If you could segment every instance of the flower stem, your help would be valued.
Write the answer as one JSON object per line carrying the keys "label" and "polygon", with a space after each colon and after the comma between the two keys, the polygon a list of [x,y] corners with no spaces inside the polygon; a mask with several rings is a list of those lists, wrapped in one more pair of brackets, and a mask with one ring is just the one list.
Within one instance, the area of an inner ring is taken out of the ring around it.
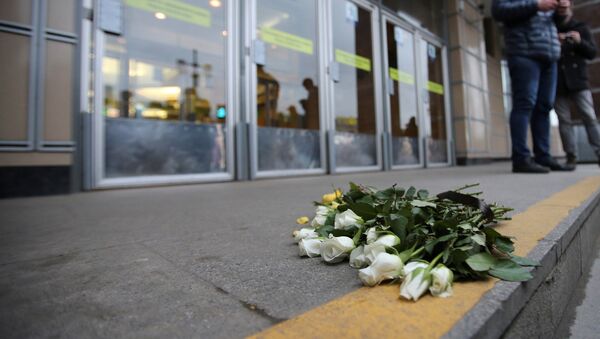
{"label": "flower stem", "polygon": [[427,268],[428,271],[430,271],[435,265],[443,255],[444,253],[445,252],[441,252],[432,260]]}

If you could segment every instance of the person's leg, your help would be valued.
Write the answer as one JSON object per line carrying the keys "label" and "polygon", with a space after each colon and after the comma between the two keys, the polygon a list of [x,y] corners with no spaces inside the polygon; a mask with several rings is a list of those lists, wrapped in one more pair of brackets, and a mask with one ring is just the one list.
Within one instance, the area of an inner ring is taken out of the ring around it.
{"label": "person's leg", "polygon": [[557,114],[559,122],[559,130],[563,149],[567,155],[568,158],[575,158],[577,153],[575,136],[574,131],[572,124],[569,95],[564,94],[560,94],[556,96],[555,106],[555,110]]}
{"label": "person's leg", "polygon": [[531,153],[527,145],[527,132],[531,115],[534,108],[538,94],[540,71],[540,66],[538,62],[532,59],[524,57],[512,56],[508,58],[508,63],[511,80],[513,104],[512,110],[510,116],[510,126],[512,146],[512,155],[513,165],[519,165],[528,161],[531,157]]}
{"label": "person's leg", "polygon": [[557,66],[555,62],[546,62],[542,64],[542,68],[540,73],[538,93],[535,107],[532,114],[531,121],[531,130],[534,147],[535,161],[544,165],[553,160],[550,151],[550,119],[549,114],[554,104],[556,92],[557,76]]}
{"label": "person's leg", "polygon": [[581,114],[583,122],[585,126],[589,143],[598,157],[600,158],[600,132],[594,108],[591,91],[589,89],[575,93],[572,96]]}

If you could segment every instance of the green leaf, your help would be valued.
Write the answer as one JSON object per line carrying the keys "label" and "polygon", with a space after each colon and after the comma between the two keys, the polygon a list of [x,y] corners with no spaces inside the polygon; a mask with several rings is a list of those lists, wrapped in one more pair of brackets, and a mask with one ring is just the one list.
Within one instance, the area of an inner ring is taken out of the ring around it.
{"label": "green leaf", "polygon": [[332,225],[325,225],[327,226],[323,226],[317,229],[316,230],[320,237],[325,237],[326,239],[333,230],[334,230],[334,226]]}
{"label": "green leaf", "polygon": [[357,200],[357,203],[362,203],[370,205],[373,205],[374,201],[372,196],[368,195],[365,196]]}
{"label": "green leaf", "polygon": [[375,218],[377,215],[377,210],[371,205],[364,203],[359,202],[355,203],[350,203],[348,204],[350,209],[355,213],[366,221],[370,219]]}
{"label": "green leaf", "polygon": [[470,237],[475,243],[476,243],[482,246],[484,246],[486,245],[485,238],[485,234],[476,234]]}
{"label": "green leaf", "polygon": [[395,191],[394,187],[390,187],[390,188],[376,192],[374,195],[375,198],[379,200],[387,200],[392,198],[395,193]]}
{"label": "green leaf", "polygon": [[473,228],[470,224],[466,223],[465,224],[461,224],[457,226],[460,228],[466,230],[472,230]]}
{"label": "green leaf", "polygon": [[412,206],[417,207],[431,207],[436,208],[437,205],[434,203],[429,202],[420,200],[412,200],[411,203]]}
{"label": "green leaf", "polygon": [[458,236],[456,233],[451,233],[444,236],[439,237],[431,241],[425,245],[425,250],[430,253],[432,253],[434,246],[440,243],[442,243],[455,238]]}
{"label": "green leaf", "polygon": [[524,257],[517,256],[515,255],[511,255],[511,259],[509,259],[519,265],[524,266],[540,266],[540,263],[534,260]]}
{"label": "green leaf", "polygon": [[428,198],[429,194],[430,193],[426,190],[422,189],[417,192],[417,196],[419,199],[424,200]]}
{"label": "green leaf", "polygon": [[403,242],[406,237],[407,231],[406,232],[406,227],[408,223],[408,219],[405,217],[401,215],[397,214],[392,214],[390,217],[390,230],[396,235],[397,235]]}
{"label": "green leaf", "polygon": [[510,260],[498,260],[488,272],[488,274],[503,280],[510,281],[525,281],[529,280],[533,277],[529,271]]}
{"label": "green leaf", "polygon": [[497,249],[501,251],[506,253],[510,253],[514,251],[514,246],[512,240],[509,238],[504,236],[500,236],[495,239],[494,244],[495,244]]}
{"label": "green leaf", "polygon": [[497,263],[498,260],[490,254],[486,252],[482,252],[477,254],[473,255],[466,259],[466,263],[475,271],[488,271],[493,265]]}
{"label": "green leaf", "polygon": [[405,193],[405,198],[410,199],[415,195],[416,191],[415,187],[413,187],[411,186]]}

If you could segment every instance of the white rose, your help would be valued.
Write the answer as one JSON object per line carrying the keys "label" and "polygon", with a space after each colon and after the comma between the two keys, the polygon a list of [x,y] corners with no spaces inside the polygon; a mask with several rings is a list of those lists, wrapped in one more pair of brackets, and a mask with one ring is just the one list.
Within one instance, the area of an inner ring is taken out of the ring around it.
{"label": "white rose", "polygon": [[311,225],[312,226],[316,228],[319,227],[323,226],[325,224],[327,217],[327,216],[320,215],[316,215],[314,219],[312,220]]}
{"label": "white rose", "polygon": [[445,266],[441,264],[432,269],[431,272],[432,279],[431,286],[428,288],[433,296],[446,298],[452,295],[453,291],[452,289],[453,275],[452,271]]}
{"label": "white rose", "polygon": [[425,268],[429,265],[427,263],[419,261],[414,261],[407,263],[404,267],[404,274],[407,275],[408,275],[417,268]]}
{"label": "white rose", "polygon": [[362,224],[363,222],[362,218],[355,214],[352,210],[349,209],[345,211],[336,215],[335,218],[334,228],[336,229],[347,230],[351,228],[357,224]]}
{"label": "white rose", "polygon": [[316,209],[315,214],[319,216],[327,216],[331,211],[331,209],[325,206],[319,205]]}
{"label": "white rose", "polygon": [[321,238],[313,238],[309,239],[301,239],[299,243],[299,256],[307,256],[311,258],[320,256],[320,252],[322,244],[324,240]]}
{"label": "white rose", "polygon": [[400,239],[396,235],[390,234],[386,234],[378,238],[373,242],[369,244],[365,245],[364,252],[365,257],[366,257],[369,264],[373,262],[379,253],[385,252],[386,247],[392,247],[400,244]]}
{"label": "white rose", "polygon": [[359,278],[366,286],[375,286],[384,280],[397,278],[402,275],[403,269],[403,265],[402,261],[398,256],[386,253],[380,253],[369,267],[365,268],[359,270]]}
{"label": "white rose", "polygon": [[346,259],[351,251],[355,248],[355,244],[351,238],[345,236],[337,237],[332,237],[328,238],[330,239],[325,240],[321,247],[321,255],[326,262],[331,263],[337,263],[342,261]]}
{"label": "white rose", "polygon": [[401,296],[408,300],[412,300],[417,301],[427,290],[429,286],[431,281],[431,277],[430,272],[428,272],[426,268],[419,267],[414,269],[411,273],[407,274],[400,288],[400,296]]}
{"label": "white rose", "polygon": [[303,228],[299,230],[295,230],[293,233],[294,239],[298,242],[303,239],[308,239],[317,238],[318,234],[315,232],[314,228]]}
{"label": "white rose", "polygon": [[365,232],[366,236],[366,243],[369,244],[370,244],[377,240],[378,235],[377,232],[377,227],[371,227]]}
{"label": "white rose", "polygon": [[368,263],[366,258],[364,254],[364,246],[359,246],[354,249],[350,254],[349,263],[351,267],[356,268],[362,268],[368,266],[369,263]]}

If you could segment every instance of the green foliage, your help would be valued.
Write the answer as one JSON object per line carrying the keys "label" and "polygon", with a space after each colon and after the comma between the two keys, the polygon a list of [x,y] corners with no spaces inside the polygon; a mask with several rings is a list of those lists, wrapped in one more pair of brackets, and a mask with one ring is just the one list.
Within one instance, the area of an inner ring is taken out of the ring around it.
{"label": "green foliage", "polygon": [[444,264],[453,271],[457,279],[479,279],[488,275],[511,281],[523,281],[531,278],[531,274],[523,267],[539,265],[536,261],[513,255],[514,245],[511,237],[502,235],[492,227],[498,221],[507,220],[506,214],[513,209],[493,204],[488,205],[479,199],[481,192],[465,194],[465,191],[478,185],[468,185],[455,190],[451,194],[443,193],[438,196],[430,196],[428,191],[410,187],[406,190],[395,185],[382,190],[353,183],[350,183],[350,189],[338,200],[340,204],[335,209],[336,214],[350,209],[364,220],[364,223],[348,231],[334,230],[335,212],[328,216],[324,226],[317,228],[318,234],[323,237],[344,235],[352,238],[357,246],[365,244],[367,230],[376,226],[379,234],[392,233],[399,237],[401,241],[399,245],[386,249],[391,253],[398,253],[404,262],[419,259],[429,261],[439,256]]}

